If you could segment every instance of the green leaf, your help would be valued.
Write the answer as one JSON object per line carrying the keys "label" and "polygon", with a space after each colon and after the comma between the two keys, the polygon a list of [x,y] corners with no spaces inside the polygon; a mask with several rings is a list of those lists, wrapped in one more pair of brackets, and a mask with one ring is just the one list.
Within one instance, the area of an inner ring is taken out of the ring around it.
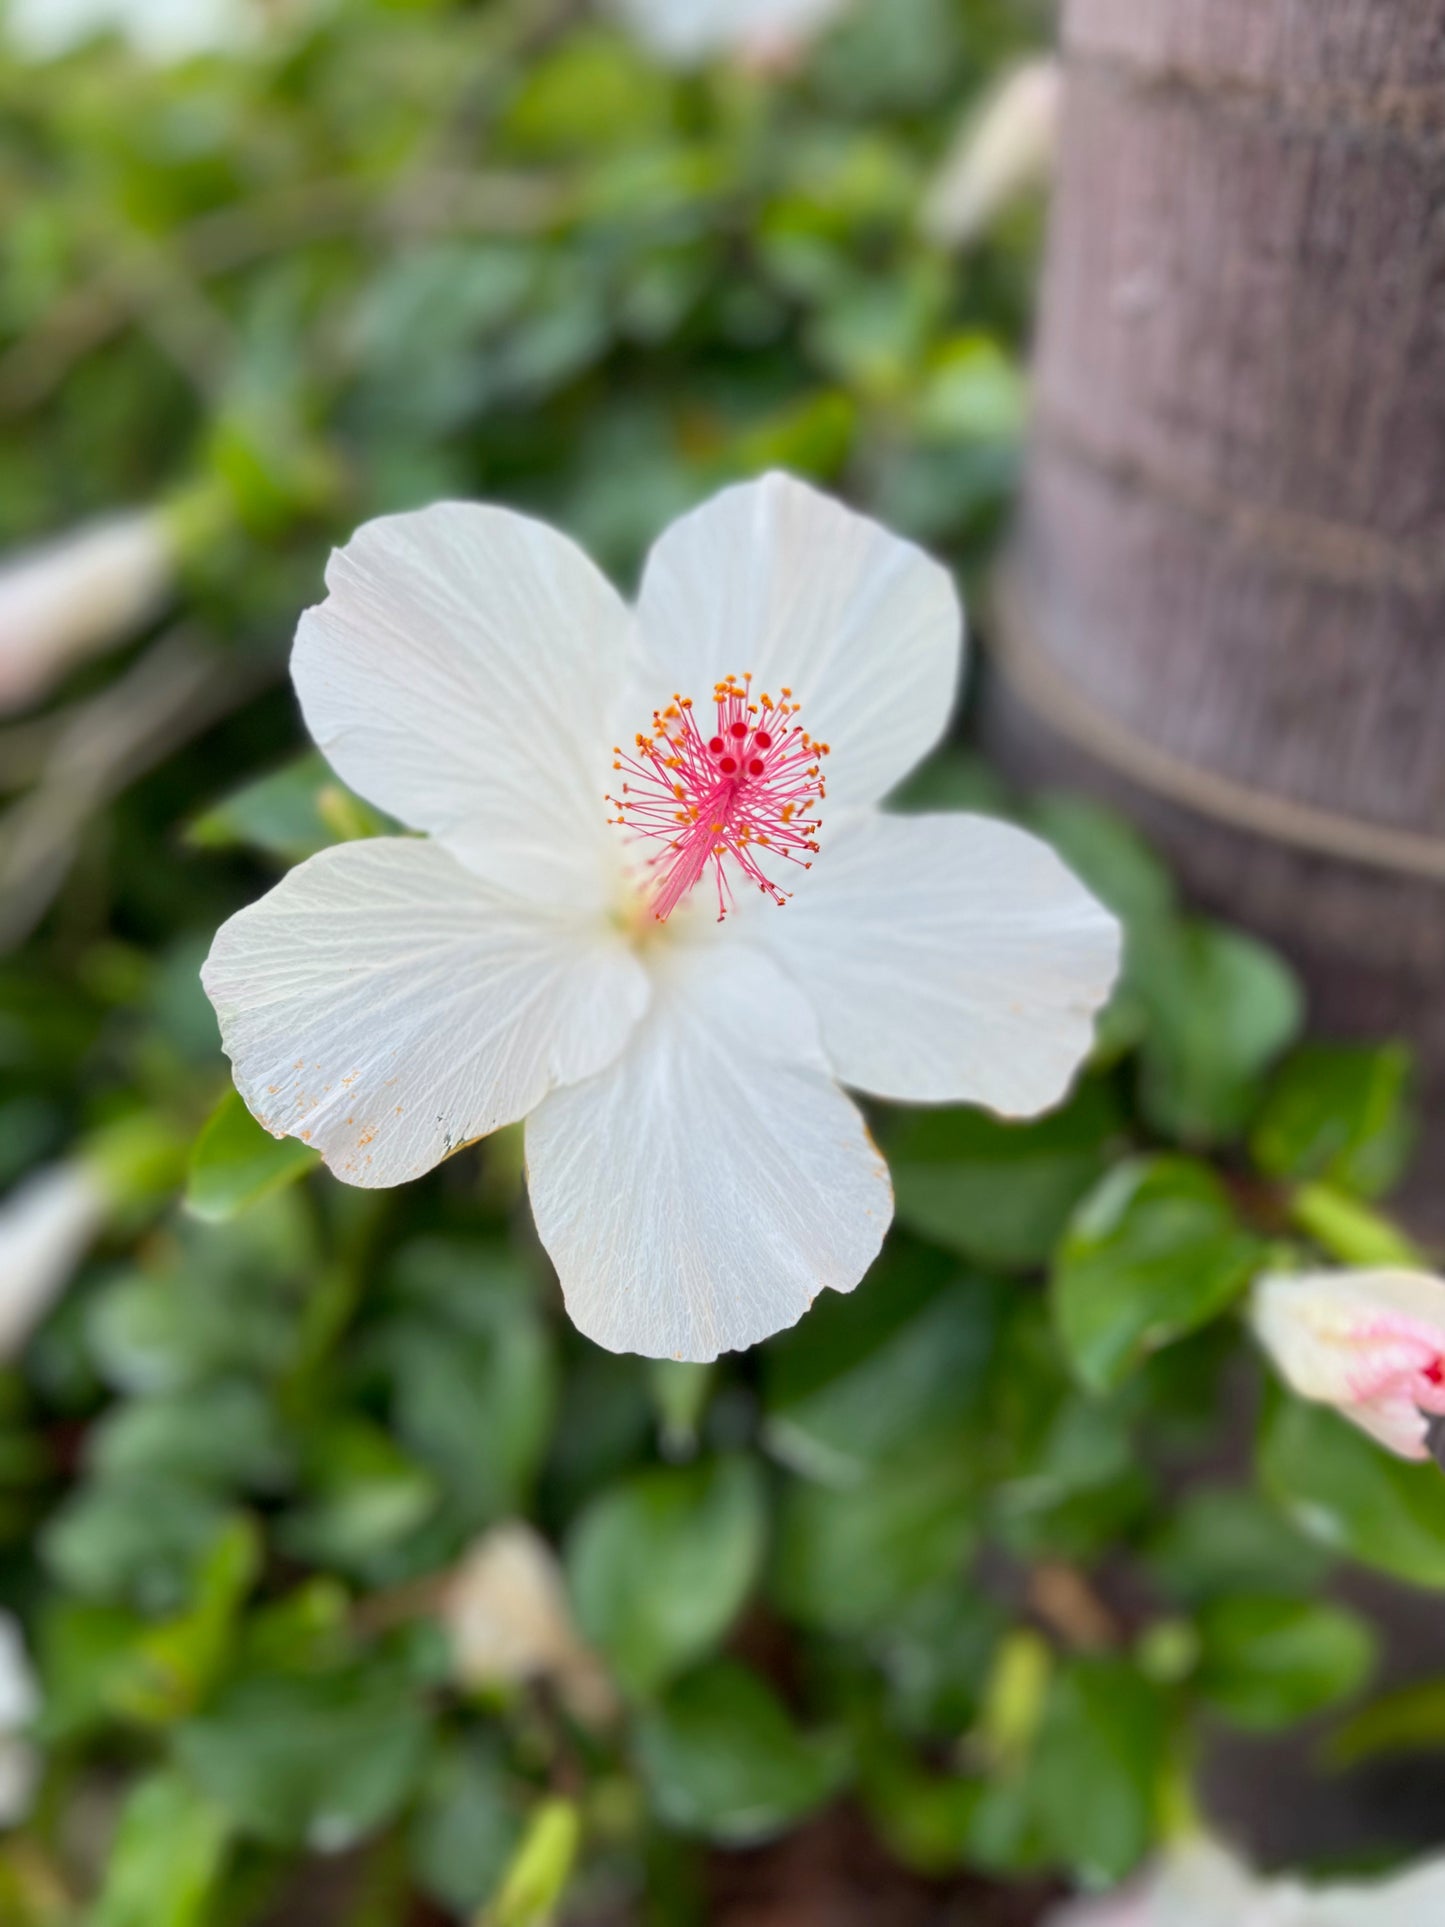
{"label": "green leaf", "polygon": [[438,1495],[435,1480],[399,1447],[389,1434],[360,1415],[345,1414],[323,1420],[311,1432],[305,1478],[305,1500],[282,1520],[277,1532],[281,1545],[295,1556],[366,1576],[374,1560],[407,1536],[436,1510]]}
{"label": "green leaf", "polygon": [[1266,1417],[1260,1449],[1260,1472],[1267,1489],[1303,1532],[1324,1546],[1416,1586],[1445,1590],[1445,1481],[1434,1466],[1401,1461],[1327,1408],[1280,1395],[1274,1399]]}
{"label": "green leaf", "polygon": [[393,1283],[400,1310],[378,1332],[371,1348],[378,1373],[389,1386],[391,1422],[409,1450],[440,1481],[454,1528],[468,1533],[524,1508],[552,1428],[557,1392],[552,1344],[539,1312],[532,1283],[511,1253],[489,1241],[422,1239],[406,1246],[394,1268]]}
{"label": "green leaf", "polygon": [[180,1774],[162,1771],[139,1781],[127,1798],[107,1864],[103,1889],[93,1912],[87,1917],[91,1927],[208,1927],[215,1918],[215,1905],[226,1859],[230,1829],[224,1812]]}
{"label": "green leaf", "polygon": [[1204,1698],[1239,1727],[1263,1731],[1286,1727],[1321,1711],[1363,1688],[1375,1662],[1375,1643],[1370,1627],[1355,1613],[1332,1603],[1275,1597],[1238,1595],[1213,1601],[1199,1617],[1202,1657],[1195,1684]]}
{"label": "green leaf", "polygon": [[888,1685],[891,1719],[899,1729],[919,1737],[946,1740],[971,1729],[977,1717],[993,1659],[1009,1622],[1002,1607],[973,1589],[946,1582],[914,1598],[880,1627],[869,1643],[870,1653]]}
{"label": "green leaf", "polygon": [[60,1585],[85,1598],[118,1604],[157,1614],[181,1610],[190,1599],[197,1570],[234,1516],[213,1493],[180,1479],[127,1478],[77,1486],[44,1531],[41,1544],[44,1561]]}
{"label": "green leaf", "polygon": [[572,1875],[581,1841],[580,1813],[573,1803],[555,1798],[541,1801],[532,1814],[496,1897],[485,1917],[487,1927],[551,1927]]}
{"label": "green leaf", "polygon": [[460,1916],[472,1917],[497,1889],[521,1837],[521,1820],[502,1760],[500,1746],[476,1739],[450,1747],[440,1758],[428,1778],[409,1836],[410,1860],[418,1881],[434,1898]]}
{"label": "green leaf", "polygon": [[1078,1658],[1057,1672],[1052,1682],[1028,1772],[1032,1797],[1055,1857],[1088,1884],[1116,1883],[1132,1871],[1151,1846],[1156,1805],[1166,1760],[1166,1728],[1161,1701],[1152,1687],[1126,1662],[1111,1658]]}
{"label": "green leaf", "polygon": [[1253,1491],[1217,1486],[1198,1489],[1184,1497],[1166,1519],[1149,1549],[1149,1564],[1158,1584],[1170,1595],[1187,1602],[1224,1597],[1236,1592],[1265,1591],[1280,1595],[1309,1595],[1319,1591],[1332,1564],[1328,1556],[1294,1529],[1278,1508]]}
{"label": "green leaf", "polygon": [[1304,1014],[1300,984],[1278,955],[1253,939],[1212,923],[1182,920],[1134,934],[1130,954],[1130,979],[1144,1003],[1147,1020],[1141,1063],[1140,1100],[1147,1118],[1162,1134],[1188,1144],[1205,1145],[1231,1140],[1242,1132],[1261,1099],[1263,1074],[1297,1034]]}
{"label": "green leaf", "polygon": [[854,1635],[883,1624],[915,1596],[943,1579],[960,1574],[976,1533],[976,1471],[963,1451],[929,1450],[913,1461],[879,1467],[858,1484],[839,1490],[795,1479],[786,1489],[780,1515],[772,1592],[780,1612],[807,1628]]}
{"label": "green leaf", "polygon": [[234,1088],[226,1093],[202,1130],[192,1153],[186,1195],[187,1208],[196,1216],[211,1223],[228,1219],[304,1176],[319,1163],[319,1154],[294,1137],[274,1138],[252,1116]]}
{"label": "green leaf", "polygon": [[1036,826],[1068,866],[1131,931],[1170,920],[1176,904],[1176,889],[1166,865],[1126,819],[1107,807],[1073,794],[1050,794],[1036,800],[1031,813]]}
{"label": "green leaf", "polygon": [[641,1718],[636,1740],[639,1765],[654,1811],[669,1826],[732,1846],[752,1845],[786,1830],[826,1801],[842,1783],[846,1756],[837,1741],[802,1736],[758,1676],[736,1663],[721,1661],[687,1677]]}
{"label": "green leaf", "polygon": [[573,1600],[583,1632],[608,1660],[624,1688],[645,1699],[719,1643],[752,1591],[761,1565],[766,1527],[765,1499],[758,1466],[740,1457],[688,1467],[646,1470],[609,1489],[590,1505],[568,1540],[566,1566]]}
{"label": "green leaf", "polygon": [[398,1667],[375,1665],[320,1675],[259,1675],[237,1681],[223,1692],[205,1715],[178,1730],[175,1746],[180,1762],[242,1833],[277,1847],[309,1846],[313,1851],[336,1852],[352,1845],[396,1814],[410,1797],[426,1763],[431,1724],[429,1712],[416,1687]]}
{"label": "green leaf", "polygon": [[185,839],[194,848],[219,851],[245,846],[290,866],[338,841],[382,833],[389,824],[340,783],[319,751],[308,751],[283,767],[247,783],[191,821]]}
{"label": "green leaf", "polygon": [[1417,1680],[1379,1697],[1340,1725],[1326,1745],[1326,1757],[1330,1765],[1343,1771],[1377,1757],[1445,1751],[1445,1677]]}
{"label": "green leaf", "polygon": [[290,1461],[289,1445],[276,1410],[258,1385],[246,1379],[230,1378],[120,1403],[91,1431],[86,1454],[91,1470],[103,1478],[174,1477],[223,1492],[244,1489],[273,1490],[286,1479]]}
{"label": "green leaf", "polygon": [[1292,1055],[1277,1074],[1251,1134],[1251,1153],[1260,1170],[1269,1177],[1294,1182],[1317,1181],[1370,1199],[1385,1195],[1402,1176],[1414,1136],[1410,1105],[1413,1061],[1403,1045],[1366,1046],[1310,1043]]}
{"label": "green leaf", "polygon": [[1197,1329],[1224,1311],[1240,1295],[1261,1259],[1262,1247],[1239,1223],[1223,1185],[1206,1166],[1179,1156],[1131,1160],[1116,1167],[1079,1209],[1059,1251],[1052,1282],[1054,1314],[1067,1355],[1082,1382],[1098,1393],[1116,1387],[1153,1351]]}
{"label": "green leaf", "polygon": [[921,1442],[928,1433],[956,1433],[980,1398],[1006,1304],[1004,1289],[985,1279],[961,1277],[946,1257],[894,1241],[862,1290],[848,1295],[828,1294],[803,1324],[773,1340],[764,1356],[765,1440],[776,1457],[805,1474],[831,1484],[852,1484],[873,1465]]}
{"label": "green leaf", "polygon": [[1033,1123],[1007,1123],[978,1110],[949,1109],[913,1112],[889,1138],[888,1149],[899,1223],[980,1264],[1023,1269],[1046,1262],[1076,1205],[1104,1171],[1110,1140],[1124,1125],[1120,1107],[1111,1089],[1098,1081],[1085,1083],[1067,1107]]}

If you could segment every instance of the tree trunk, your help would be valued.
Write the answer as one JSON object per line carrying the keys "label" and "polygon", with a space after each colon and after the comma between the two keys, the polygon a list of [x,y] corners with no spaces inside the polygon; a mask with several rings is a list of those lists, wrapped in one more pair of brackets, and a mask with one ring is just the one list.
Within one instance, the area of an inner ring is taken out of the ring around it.
{"label": "tree trunk", "polygon": [[[1430,1096],[1445,1097],[1445,0],[1065,0],[1066,109],[1037,353],[1036,416],[1022,507],[996,609],[1000,664],[988,726],[1014,769],[1113,791],[1166,847],[1194,895],[1278,942],[1305,971],[1322,1031],[1405,1034],[1420,1048]],[[1445,1156],[1436,1153],[1427,1198],[1445,1218]]]}

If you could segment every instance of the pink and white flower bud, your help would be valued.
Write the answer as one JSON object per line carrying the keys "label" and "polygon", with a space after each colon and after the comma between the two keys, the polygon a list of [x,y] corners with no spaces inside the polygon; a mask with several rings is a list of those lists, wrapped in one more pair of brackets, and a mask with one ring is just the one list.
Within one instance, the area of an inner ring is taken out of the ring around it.
{"label": "pink and white flower bud", "polygon": [[979,110],[966,121],[935,179],[924,208],[924,228],[942,246],[964,247],[973,243],[1009,205],[1026,193],[1047,185],[1052,173],[1062,88],[1062,70],[1054,58],[1041,58],[1018,67],[1004,77]]}
{"label": "pink and white flower bud", "polygon": [[1445,1281],[1428,1274],[1396,1269],[1373,1269],[1262,1278],[1255,1288],[1250,1317],[1255,1333],[1289,1386],[1305,1399],[1331,1404],[1390,1450],[1410,1459],[1427,1459],[1427,1417],[1445,1414]]}
{"label": "pink and white flower bud", "polygon": [[161,612],[173,585],[177,562],[175,542],[167,517],[158,511],[142,511],[106,518],[0,564],[0,714],[21,710],[40,699],[75,665],[122,642]]}
{"label": "pink and white flower bud", "polygon": [[451,1639],[457,1676],[465,1685],[482,1688],[548,1681],[582,1720],[602,1720],[616,1709],[616,1696],[599,1660],[584,1644],[573,1620],[558,1562],[549,1544],[526,1523],[517,1520],[499,1525],[474,1545],[452,1577],[442,1600],[441,1617]]}
{"label": "pink and white flower bud", "polygon": [[22,1181],[0,1204],[0,1362],[15,1356],[70,1281],[78,1263],[106,1217],[107,1200],[101,1183],[88,1167],[78,1161],[49,1167]]}

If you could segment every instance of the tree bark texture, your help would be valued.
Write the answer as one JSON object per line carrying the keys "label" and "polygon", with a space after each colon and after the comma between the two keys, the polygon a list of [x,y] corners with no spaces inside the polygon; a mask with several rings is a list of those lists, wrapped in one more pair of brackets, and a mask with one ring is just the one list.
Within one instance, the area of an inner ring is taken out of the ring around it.
{"label": "tree bark texture", "polygon": [[[1036,358],[1036,416],[1020,517],[1002,573],[997,619],[1001,666],[988,716],[995,743],[1016,770],[1113,791],[1163,843],[1195,896],[1278,941],[1305,971],[1321,1030],[1406,1034],[1419,1046],[1437,1111],[1445,1098],[1445,0],[1064,0],[1066,103]],[[1445,1139],[1430,1190],[1445,1221]]]}

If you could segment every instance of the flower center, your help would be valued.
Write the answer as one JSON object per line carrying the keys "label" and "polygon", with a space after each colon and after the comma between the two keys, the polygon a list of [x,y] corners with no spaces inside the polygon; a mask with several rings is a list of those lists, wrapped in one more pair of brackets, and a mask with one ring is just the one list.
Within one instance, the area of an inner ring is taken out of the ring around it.
{"label": "flower center", "polygon": [[765,693],[753,699],[750,676],[728,677],[714,686],[715,720],[710,730],[699,725],[691,698],[677,696],[666,709],[654,712],[652,734],[638,733],[632,753],[616,747],[614,769],[624,774],[619,794],[606,798],[618,813],[608,819],[658,848],[647,858],[653,917],[663,922],[709,871],[715,879],[720,922],[733,902],[733,873],[781,904],[788,899],[771,874],[784,861],[807,869],[818,850],[819,807],[826,793],[821,764],[830,747],[811,738],[796,720],[799,707],[785,686],[776,701]]}

